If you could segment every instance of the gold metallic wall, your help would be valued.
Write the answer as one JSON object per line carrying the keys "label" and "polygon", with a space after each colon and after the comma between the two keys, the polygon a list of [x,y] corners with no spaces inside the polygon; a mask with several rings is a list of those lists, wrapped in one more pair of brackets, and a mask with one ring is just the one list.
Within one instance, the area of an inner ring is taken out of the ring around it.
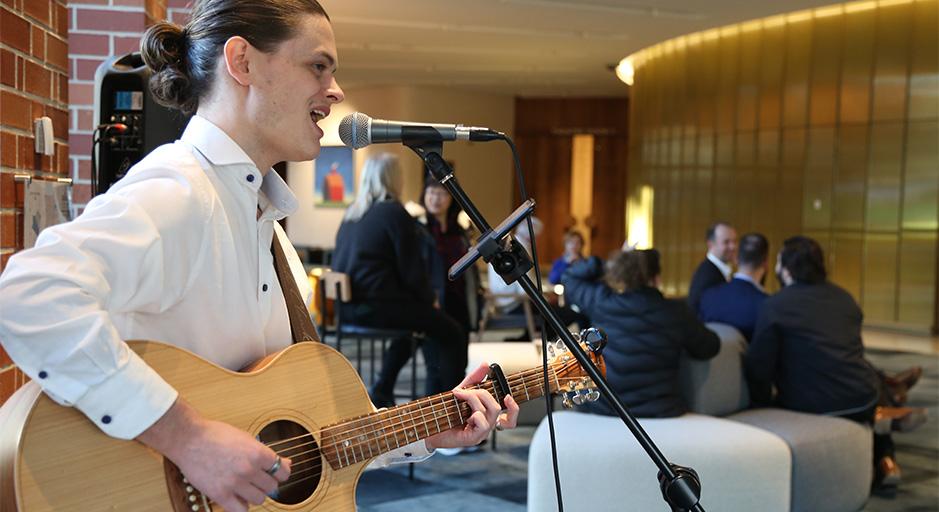
{"label": "gold metallic wall", "polygon": [[817,239],[826,249],[831,278],[852,293],[864,309],[868,324],[932,331],[936,324],[937,232],[939,228],[939,13],[936,0],[923,1],[857,2],[759,20],[686,36],[646,49],[630,57],[635,70],[635,83],[631,91],[630,164],[627,197],[632,203],[650,186],[654,197],[651,219],[653,244],[663,252],[663,283],[666,293],[685,294],[693,269],[705,254],[705,227],[717,218],[736,224],[739,234],[754,230],[768,235],[773,255],[786,237],[802,233]]}

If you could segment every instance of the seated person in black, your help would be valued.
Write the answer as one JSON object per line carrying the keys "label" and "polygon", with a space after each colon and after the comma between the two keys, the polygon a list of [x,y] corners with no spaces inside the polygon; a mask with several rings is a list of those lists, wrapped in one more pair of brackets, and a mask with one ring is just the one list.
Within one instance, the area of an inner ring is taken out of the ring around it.
{"label": "seated person in black", "polygon": [[[784,288],[764,302],[745,360],[752,401],[757,407],[770,405],[802,412],[837,416],[872,425],[879,398],[879,383],[875,371],[865,359],[861,335],[863,313],[849,293],[827,280],[822,251],[817,242],[809,238],[798,236],[786,240],[777,258],[776,272]],[[888,479],[887,483],[896,483],[900,477],[894,460],[893,444],[889,434],[874,434],[875,475],[878,482]]]}
{"label": "seated person in black", "polygon": [[[364,166],[356,199],[348,209],[338,231],[332,265],[335,270],[348,274],[351,282],[351,303],[342,309],[342,321],[365,326],[413,330],[426,334],[423,350],[427,366],[427,381],[425,390],[428,395],[450,390],[463,380],[467,363],[467,332],[456,321],[441,310],[430,284],[426,266],[420,255],[419,225],[407,212],[398,199],[403,180],[397,158],[390,154],[379,154],[369,159]],[[385,354],[381,374],[371,393],[373,401],[379,407],[393,405],[393,390],[397,372],[409,356],[405,340],[395,340]]]}
{"label": "seated person in black", "polygon": [[689,288],[687,299],[689,305],[694,312],[699,310],[701,296],[706,289],[726,283],[731,279],[732,267],[736,258],[737,242],[736,230],[726,222],[716,222],[709,227],[706,232],[706,238],[708,250],[705,258],[695,270]]}
{"label": "seated person in black", "polygon": [[741,332],[747,341],[751,340],[760,308],[767,295],[762,285],[766,273],[769,244],[764,235],[757,233],[749,233],[740,238],[738,257],[739,268],[731,281],[705,290],[701,296],[698,312],[699,318],[704,322],[718,322],[733,326]]}
{"label": "seated person in black", "polygon": [[[562,277],[566,297],[588,315],[596,326],[606,331],[610,341],[604,352],[607,380],[620,399],[638,417],[671,417],[683,415],[688,409],[679,391],[678,369],[681,355],[684,350],[697,359],[710,359],[718,353],[720,346],[719,337],[701,323],[683,300],[667,300],[657,288],[660,274],[659,252],[653,249],[620,252],[609,263],[605,277],[601,260],[595,257],[572,264]],[[604,399],[588,405],[588,411],[609,415],[615,414]]]}

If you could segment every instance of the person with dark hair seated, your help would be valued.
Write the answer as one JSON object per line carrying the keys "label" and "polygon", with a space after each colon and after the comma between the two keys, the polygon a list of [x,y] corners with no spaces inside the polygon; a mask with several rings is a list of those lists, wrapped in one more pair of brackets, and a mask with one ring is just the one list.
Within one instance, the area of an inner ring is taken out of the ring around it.
{"label": "person with dark hair seated", "polygon": [[562,275],[571,264],[584,258],[582,251],[584,246],[584,239],[582,234],[575,230],[569,230],[564,235],[564,253],[553,262],[548,278],[549,283],[554,284],[560,284]]}
{"label": "person with dark hair seated", "polygon": [[875,484],[894,485],[900,481],[900,471],[895,460],[890,430],[910,430],[925,421],[925,410],[905,408],[878,408],[882,393],[877,372],[865,358],[861,335],[863,313],[849,293],[827,280],[822,249],[816,241],[806,237],[798,236],[787,239],[777,258],[776,273],[784,288],[764,302],[745,360],[746,373],[754,406],[771,405],[802,412],[837,416],[875,426],[874,449]]}
{"label": "person with dark hair seated", "polygon": [[[606,331],[610,341],[604,352],[607,380],[621,401],[638,417],[673,417],[683,415],[689,409],[679,393],[678,373],[680,357],[686,350],[693,358],[705,360],[714,357],[720,349],[719,337],[699,321],[683,300],[667,300],[657,288],[661,270],[658,250],[628,250],[617,254],[608,262],[604,280],[603,263],[596,257],[574,263],[562,277],[566,297],[588,315],[596,326]],[[600,414],[615,415],[605,400],[589,404],[588,411]]]}
{"label": "person with dark hair seated", "polygon": [[749,341],[752,337],[759,310],[768,295],[762,285],[766,273],[769,245],[766,237],[758,233],[748,233],[740,239],[738,253],[738,270],[730,282],[707,289],[702,294],[698,311],[699,318],[704,322],[718,322],[733,326]]}

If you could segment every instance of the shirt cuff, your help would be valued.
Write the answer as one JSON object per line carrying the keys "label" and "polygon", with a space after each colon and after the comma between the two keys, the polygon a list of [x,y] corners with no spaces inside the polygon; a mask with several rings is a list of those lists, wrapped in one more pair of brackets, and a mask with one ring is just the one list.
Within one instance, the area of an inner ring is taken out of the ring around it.
{"label": "shirt cuff", "polygon": [[178,397],[178,392],[136,354],[132,354],[126,365],[99,384],[89,389],[74,405],[107,435],[121,439],[134,439],[153,424],[168,411]]}

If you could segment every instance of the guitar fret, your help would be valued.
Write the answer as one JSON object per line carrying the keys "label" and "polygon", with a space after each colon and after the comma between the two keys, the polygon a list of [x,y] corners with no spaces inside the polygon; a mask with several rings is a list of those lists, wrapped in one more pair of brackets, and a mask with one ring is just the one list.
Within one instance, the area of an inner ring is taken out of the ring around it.
{"label": "guitar fret", "polygon": [[457,412],[459,416],[460,420],[460,424],[464,423],[464,419],[463,418],[461,409],[460,404],[456,398],[457,397],[453,396],[454,403],[456,404]]}
{"label": "guitar fret", "polygon": [[443,406],[444,413],[447,420],[448,425],[448,429],[452,429],[452,422],[451,422],[449,413],[447,411],[446,402],[443,395],[441,395],[441,403]]}

